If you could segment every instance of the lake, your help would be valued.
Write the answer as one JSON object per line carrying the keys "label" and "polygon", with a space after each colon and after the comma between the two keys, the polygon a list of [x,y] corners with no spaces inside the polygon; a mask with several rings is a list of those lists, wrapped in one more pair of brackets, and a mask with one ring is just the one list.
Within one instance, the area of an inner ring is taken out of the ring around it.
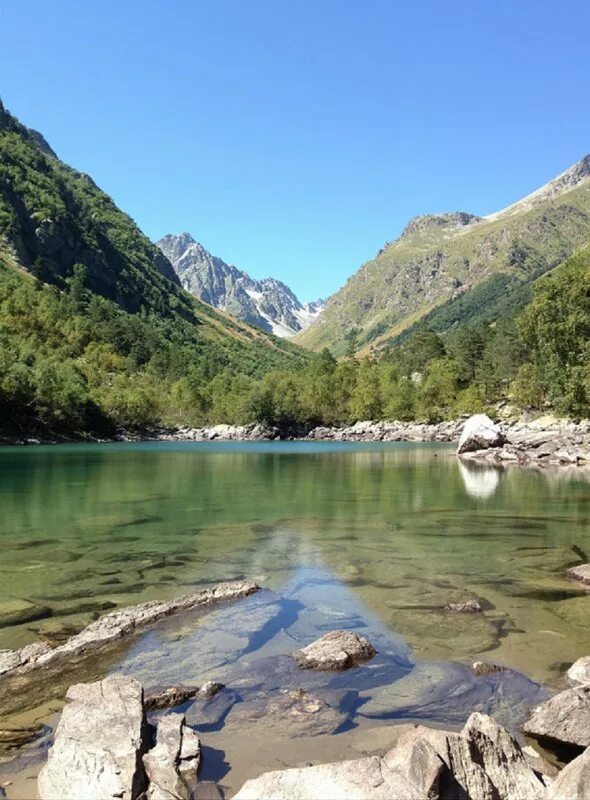
{"label": "lake", "polygon": [[[46,724],[45,737],[1,757],[0,776],[15,778],[7,797],[31,797],[34,775],[49,740],[66,684],[119,670],[138,677],[146,687],[217,679],[228,687],[209,703],[187,707],[189,721],[200,729],[205,746],[202,774],[235,791],[244,779],[271,768],[350,757],[388,745],[393,724],[414,721],[459,727],[473,709],[487,711],[514,729],[550,688],[558,686],[566,664],[590,652],[589,595],[563,577],[567,566],[590,560],[590,477],[584,468],[531,469],[503,468],[458,461],[449,445],[312,443],[153,443],[0,448],[1,559],[0,564],[0,648],[16,648],[39,639],[58,641],[114,607],[181,595],[211,582],[242,577],[256,580],[264,589],[253,597],[201,613],[168,619],[49,685],[0,688],[0,727]],[[287,654],[335,628],[350,628],[369,636],[379,654],[368,664],[338,675],[297,670]],[[497,661],[511,669],[477,679],[468,667],[476,659]],[[479,614],[445,613],[445,604],[477,597],[485,611]]]}

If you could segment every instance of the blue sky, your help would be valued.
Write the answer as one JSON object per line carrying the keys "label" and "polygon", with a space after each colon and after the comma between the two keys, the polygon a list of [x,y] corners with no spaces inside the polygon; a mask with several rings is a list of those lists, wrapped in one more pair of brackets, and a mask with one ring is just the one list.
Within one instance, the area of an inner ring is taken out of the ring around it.
{"label": "blue sky", "polygon": [[6,106],[29,126],[40,129],[61,157],[96,180],[152,239],[187,229],[212,252],[259,277],[271,275],[287,282],[305,300],[332,293],[386,241],[396,237],[410,217],[418,214],[460,209],[482,214],[498,209],[537,187],[590,151],[590,66],[586,38],[590,17],[588,2],[444,0],[266,0],[209,0],[21,0],[0,6],[0,94]]}

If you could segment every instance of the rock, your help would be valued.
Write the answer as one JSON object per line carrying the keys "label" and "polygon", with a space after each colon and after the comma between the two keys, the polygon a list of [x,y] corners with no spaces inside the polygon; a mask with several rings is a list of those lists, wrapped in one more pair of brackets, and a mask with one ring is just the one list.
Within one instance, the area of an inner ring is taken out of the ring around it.
{"label": "rock", "polygon": [[569,763],[558,775],[554,781],[547,794],[546,800],[587,800],[590,796],[590,748],[585,750],[582,754]]}
{"label": "rock", "polygon": [[498,426],[485,414],[476,414],[467,419],[463,427],[457,450],[457,454],[487,449],[501,446],[506,442],[506,438]]}
{"label": "rock", "polygon": [[567,577],[573,580],[580,582],[585,585],[590,585],[590,564],[583,564],[568,568],[566,572]]}
{"label": "rock", "polygon": [[258,722],[266,735],[275,728],[278,736],[314,736],[335,733],[347,719],[347,714],[338,708],[338,695],[335,702],[327,702],[321,697],[303,689],[283,690],[269,695],[264,691],[249,696],[247,703],[239,703],[232,708],[230,720],[233,726],[240,725],[252,732]]}
{"label": "rock", "polygon": [[151,601],[111,612],[99,618],[60,646],[52,648],[45,644],[30,645],[18,651],[0,651],[0,677],[28,672],[38,667],[45,667],[61,660],[69,662],[72,658],[100,648],[132,634],[139,628],[174,614],[184,612],[217,602],[245,597],[257,592],[261,588],[251,581],[236,581],[216,584],[193,594],[182,596],[169,601]]}
{"label": "rock", "polygon": [[450,613],[479,613],[483,611],[481,604],[476,600],[469,600],[464,602],[448,603],[443,610]]}
{"label": "rock", "polygon": [[544,795],[545,785],[532,770],[520,746],[512,736],[489,716],[474,712],[469,718],[462,732],[462,736],[466,738],[471,751],[477,753],[475,759],[482,767],[496,789],[498,796],[506,800],[536,800]]}
{"label": "rock", "polygon": [[155,746],[142,757],[149,783],[145,800],[188,800],[194,795],[197,779],[197,771],[200,760],[200,741],[195,732],[187,725],[183,714],[168,714],[161,718],[157,727]]}
{"label": "rock", "polygon": [[223,689],[225,688],[224,684],[223,684],[209,680],[207,680],[198,691],[195,697],[200,700],[209,700],[212,698]]}
{"label": "rock", "polygon": [[52,610],[45,606],[40,606],[30,601],[21,598],[5,597],[0,597],[0,628],[5,627],[14,626],[46,618],[52,616]]}
{"label": "rock", "polygon": [[143,690],[140,684],[130,677],[111,676],[95,683],[74,685],[68,690],[67,697],[70,701],[63,711],[55,733],[55,741],[49,751],[47,763],[39,773],[38,786],[41,800],[73,800],[78,797],[87,800],[136,800],[146,788],[146,778],[142,763],[142,755],[147,749],[147,726],[143,702]]}
{"label": "rock", "polygon": [[44,725],[33,725],[31,726],[4,728],[0,728],[0,748],[9,750],[14,748],[18,748],[37,739],[44,734],[47,729]]}
{"label": "rock", "polygon": [[516,740],[486,715],[472,714],[461,734],[417,726],[404,734],[395,746],[382,757],[372,756],[352,761],[268,773],[247,782],[235,796],[235,800],[310,800],[328,798],[367,800],[436,800],[441,797],[447,800],[542,800],[546,787],[529,766]]}
{"label": "rock", "polygon": [[559,774],[559,770],[532,747],[528,745],[521,748],[528,764],[547,786]]}
{"label": "rock", "polygon": [[590,745],[590,685],[584,685],[561,692],[535,709],[531,717],[522,728],[525,733],[537,739],[571,746],[584,749]]}
{"label": "rock", "polygon": [[500,672],[505,671],[506,667],[494,663],[481,661],[475,661],[472,665],[472,669],[473,673],[477,676],[483,676]]}
{"label": "rock", "polygon": [[145,706],[147,711],[152,711],[175,707],[184,703],[196,697],[199,691],[199,687],[172,686],[165,689],[154,689],[147,693],[145,697]]}
{"label": "rock", "polygon": [[258,778],[247,781],[235,796],[233,800],[311,800],[328,798],[334,800],[391,800],[396,797],[405,800],[429,800],[438,796],[438,784],[440,775],[445,769],[443,762],[428,745],[424,744],[420,749],[415,748],[413,757],[410,762],[394,763],[390,770],[384,759],[374,756],[344,762],[264,773]]}
{"label": "rock", "polygon": [[585,656],[577,660],[567,671],[567,676],[570,682],[574,685],[581,685],[590,683],[590,656]]}
{"label": "rock", "polygon": [[293,651],[292,656],[298,665],[303,668],[319,670],[340,670],[347,669],[371,658],[377,653],[367,638],[352,631],[337,630],[328,633],[316,641],[298,651]]}

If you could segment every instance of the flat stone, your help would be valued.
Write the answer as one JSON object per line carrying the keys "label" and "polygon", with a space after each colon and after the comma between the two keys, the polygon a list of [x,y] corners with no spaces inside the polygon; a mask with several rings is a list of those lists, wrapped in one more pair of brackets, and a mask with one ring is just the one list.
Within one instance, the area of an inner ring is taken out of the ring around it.
{"label": "flat stone", "polygon": [[68,800],[76,798],[94,798],[102,800],[136,800],[146,788],[146,779],[141,758],[147,746],[147,726],[143,703],[143,690],[140,684],[132,678],[114,675],[95,683],[74,685],[68,690],[67,697],[70,702],[63,711],[55,733],[55,741],[48,754],[48,761],[38,775],[38,787],[41,800]]}
{"label": "flat stone", "polygon": [[585,656],[578,659],[567,671],[567,677],[572,685],[581,685],[590,683],[590,656]]}
{"label": "flat stone", "polygon": [[234,706],[230,717],[232,725],[243,725],[244,729],[252,731],[258,722],[263,727],[266,736],[270,730],[276,729],[278,736],[313,736],[335,733],[347,718],[347,714],[339,710],[336,703],[331,704],[319,696],[303,689],[285,690],[269,695],[265,692],[260,692],[258,697],[249,696],[247,703],[239,703]]}
{"label": "flat stone", "polygon": [[328,633],[316,641],[298,651],[293,651],[292,656],[298,665],[303,668],[319,670],[343,670],[359,664],[373,657],[377,652],[366,637],[351,631],[337,630]]}
{"label": "flat stone", "polygon": [[563,691],[535,709],[531,717],[522,728],[525,733],[540,740],[545,740],[580,748],[587,748],[590,744],[590,685],[585,685]]}

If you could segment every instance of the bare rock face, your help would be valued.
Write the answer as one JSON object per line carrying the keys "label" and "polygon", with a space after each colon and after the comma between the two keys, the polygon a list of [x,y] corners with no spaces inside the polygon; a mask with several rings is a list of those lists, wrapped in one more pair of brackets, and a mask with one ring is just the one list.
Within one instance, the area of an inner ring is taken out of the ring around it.
{"label": "bare rock face", "polygon": [[336,630],[328,633],[316,641],[298,651],[293,652],[292,656],[298,665],[303,668],[319,670],[340,670],[347,669],[371,658],[377,653],[367,638],[352,631]]}
{"label": "bare rock face", "polygon": [[55,741],[48,754],[48,761],[39,774],[38,785],[41,800],[110,800],[136,800],[146,788],[146,778],[141,758],[147,747],[147,726],[143,702],[143,689],[135,679],[121,676],[112,676],[96,683],[72,685],[66,695],[70,702],[63,710],[55,735]]}
{"label": "bare rock face", "polygon": [[585,750],[582,754],[568,764],[559,774],[556,778],[547,795],[547,800],[585,800],[590,797],[590,748]]}
{"label": "bare rock face", "polygon": [[586,656],[580,658],[571,666],[567,672],[568,679],[572,685],[581,685],[590,683],[590,656]]}
{"label": "bare rock face", "polygon": [[590,564],[581,564],[567,569],[566,574],[568,578],[579,582],[588,586],[590,586]]}
{"label": "bare rock face", "polygon": [[563,691],[535,709],[531,717],[523,727],[525,733],[539,740],[546,740],[584,749],[590,745],[590,684]]}
{"label": "bare rock face", "polygon": [[459,441],[457,452],[459,454],[501,446],[506,442],[506,438],[498,426],[486,414],[476,414],[467,419],[464,425]]}
{"label": "bare rock face", "polygon": [[155,747],[143,756],[143,762],[149,782],[145,800],[189,800],[194,796],[197,779],[197,771],[200,760],[200,741],[196,733],[186,725],[185,717],[181,714],[168,714],[160,719],[157,730]]}
{"label": "bare rock face", "polygon": [[234,800],[319,800],[324,798],[368,800],[440,800],[542,800],[546,791],[546,785],[529,765],[519,745],[508,732],[485,715],[472,714],[461,734],[417,726],[402,736],[394,748],[382,758],[374,756],[352,761],[268,773],[246,782]]}

